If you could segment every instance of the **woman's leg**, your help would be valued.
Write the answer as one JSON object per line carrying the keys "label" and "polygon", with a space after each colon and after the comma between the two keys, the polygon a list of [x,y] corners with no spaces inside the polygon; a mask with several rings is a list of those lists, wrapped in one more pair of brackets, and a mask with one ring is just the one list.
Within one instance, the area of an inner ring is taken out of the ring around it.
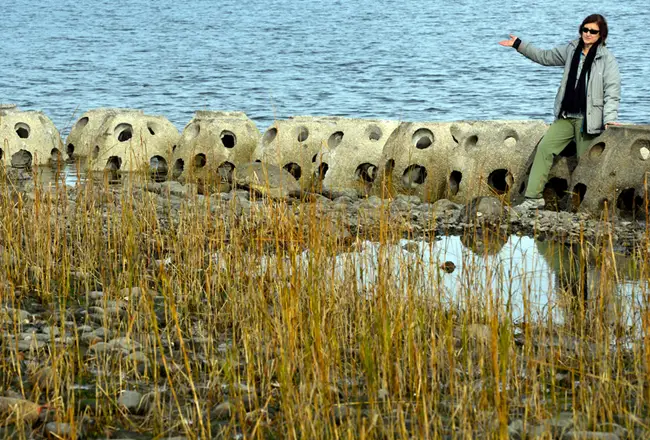
{"label": "woman's leg", "polygon": [[581,130],[583,123],[583,119],[577,119],[573,120],[574,124],[574,128],[576,144],[577,156],[580,158],[584,154],[591,143],[598,135],[594,135],[586,133]]}
{"label": "woman's leg", "polygon": [[553,157],[561,152],[575,136],[574,126],[571,119],[557,119],[549,128],[537,147],[531,171],[529,177],[525,197],[534,199],[541,198],[544,187],[548,179],[548,174],[553,163]]}

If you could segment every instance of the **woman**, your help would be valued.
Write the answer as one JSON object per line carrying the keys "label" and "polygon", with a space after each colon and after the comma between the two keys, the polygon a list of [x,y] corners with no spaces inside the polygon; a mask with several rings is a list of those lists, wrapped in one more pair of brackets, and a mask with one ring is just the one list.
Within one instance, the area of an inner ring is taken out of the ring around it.
{"label": "woman", "polygon": [[605,18],[597,13],[585,18],[579,28],[580,38],[550,50],[542,50],[522,41],[514,35],[510,35],[510,39],[499,42],[501,46],[512,47],[533,61],[546,66],[564,66],[563,78],[555,100],[554,114],[556,118],[539,144],[534,159],[527,186],[524,202],[519,206],[518,210],[536,209],[544,206],[542,194],[554,156],[559,154],[571,141],[575,140],[578,157],[582,155],[593,139],[610,125],[616,124],[620,98],[620,76],[617,62],[606,46],[608,27]]}

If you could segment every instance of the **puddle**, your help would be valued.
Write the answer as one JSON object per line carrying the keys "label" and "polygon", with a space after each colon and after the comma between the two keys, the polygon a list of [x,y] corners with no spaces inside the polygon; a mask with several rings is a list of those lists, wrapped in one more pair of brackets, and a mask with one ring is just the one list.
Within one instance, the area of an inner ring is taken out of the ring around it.
{"label": "puddle", "polygon": [[[635,272],[635,263],[632,258],[624,255],[615,255],[617,271],[603,276],[595,261],[581,260],[577,252],[564,245],[548,241],[538,241],[530,237],[513,235],[503,242],[493,241],[486,246],[482,240],[473,240],[457,236],[441,237],[432,242],[401,240],[393,244],[381,245],[375,242],[361,241],[351,250],[329,259],[318,259],[306,249],[294,263],[286,260],[283,264],[285,275],[296,271],[307,277],[309,265],[318,264],[320,273],[328,275],[323,281],[329,290],[354,282],[357,291],[370,297],[376,294],[379,288],[407,297],[411,295],[432,298],[444,305],[451,305],[462,309],[475,308],[478,313],[494,310],[508,314],[514,321],[551,319],[559,325],[568,319],[573,298],[586,292],[588,300],[602,301],[603,293],[607,294],[611,318],[630,326],[640,321],[640,313],[643,308],[642,299],[648,291],[648,281]],[[281,276],[277,258],[272,256],[253,257],[251,268],[256,266],[259,274],[269,273],[273,276]]]}

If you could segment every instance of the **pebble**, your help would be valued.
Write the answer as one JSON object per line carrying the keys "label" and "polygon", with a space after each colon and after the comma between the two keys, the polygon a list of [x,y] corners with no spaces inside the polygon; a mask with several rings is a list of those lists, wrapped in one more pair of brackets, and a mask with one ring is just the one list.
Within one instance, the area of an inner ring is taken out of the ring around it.
{"label": "pebble", "polygon": [[228,401],[223,402],[213,409],[212,413],[214,418],[218,420],[225,420],[229,419],[234,411],[234,406]]}
{"label": "pebble", "polygon": [[48,422],[45,426],[44,430],[47,436],[54,439],[72,439],[77,438],[71,425],[67,423],[57,422]]}
{"label": "pebble", "polygon": [[604,432],[584,431],[580,431],[572,430],[561,436],[562,440],[620,440],[619,436],[613,433]]}
{"label": "pebble", "polygon": [[142,400],[142,394],[136,391],[127,390],[123,390],[120,394],[118,400],[118,404],[124,407],[133,414],[138,414],[141,410],[140,403]]}

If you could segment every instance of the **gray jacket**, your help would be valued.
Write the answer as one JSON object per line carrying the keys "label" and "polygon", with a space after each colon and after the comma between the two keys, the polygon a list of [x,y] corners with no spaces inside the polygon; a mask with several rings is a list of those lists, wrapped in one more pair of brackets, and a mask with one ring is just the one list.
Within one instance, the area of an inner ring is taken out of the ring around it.
{"label": "gray jacket", "polygon": [[[604,125],[617,120],[621,91],[621,82],[619,70],[616,60],[606,46],[599,45],[590,72],[587,85],[587,108],[586,120],[587,134],[598,134],[604,130]],[[573,55],[580,40],[576,39],[567,44],[548,50],[539,49],[522,41],[517,49],[522,54],[536,63],[547,66],[564,66],[563,78],[555,100],[554,114],[556,118],[560,117],[560,112]]]}

